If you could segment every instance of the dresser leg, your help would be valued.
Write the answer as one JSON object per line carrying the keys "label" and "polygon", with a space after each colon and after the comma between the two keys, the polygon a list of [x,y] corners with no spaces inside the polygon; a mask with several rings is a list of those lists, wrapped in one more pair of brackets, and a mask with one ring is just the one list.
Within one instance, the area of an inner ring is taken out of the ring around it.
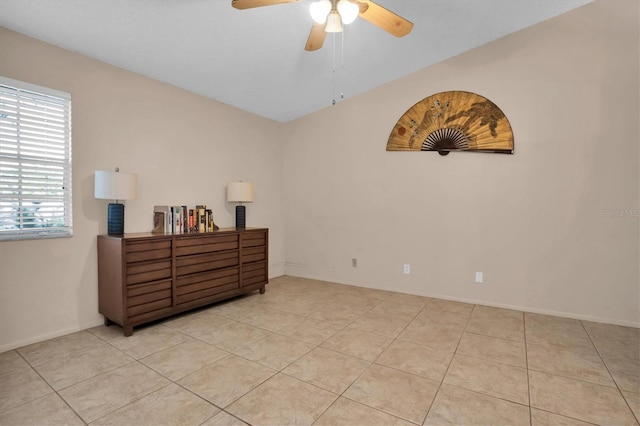
{"label": "dresser leg", "polygon": [[132,335],[133,333],[133,326],[131,325],[125,325],[124,327],[123,325],[124,335],[126,337],[128,337]]}
{"label": "dresser leg", "polygon": [[105,326],[109,326],[115,323],[113,322],[106,317],[104,317],[104,324]]}
{"label": "dresser leg", "polygon": [[259,291],[261,293],[259,294],[264,294],[266,290],[266,286],[262,286]]}

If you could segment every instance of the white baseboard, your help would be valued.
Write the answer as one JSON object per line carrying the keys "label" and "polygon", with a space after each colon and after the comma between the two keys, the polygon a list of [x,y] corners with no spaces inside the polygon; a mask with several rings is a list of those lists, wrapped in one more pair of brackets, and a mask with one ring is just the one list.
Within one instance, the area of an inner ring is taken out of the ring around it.
{"label": "white baseboard", "polygon": [[19,348],[29,345],[73,333],[97,326],[102,325],[104,321],[97,321],[95,322],[89,323],[47,333],[15,342],[4,344],[0,347],[0,353]]}
{"label": "white baseboard", "polygon": [[[414,295],[441,299],[461,302],[521,311],[525,312],[555,316],[580,320],[611,324],[631,327],[640,328],[640,322],[636,322],[617,319],[586,315],[576,313],[559,311],[532,307],[497,303],[474,299],[453,297],[441,294],[427,293],[420,294],[414,293],[409,293]],[[287,271],[286,275],[297,277],[337,283],[341,284],[358,286],[375,289],[389,291],[398,292],[398,289],[366,286],[359,283],[347,282],[342,282],[305,271]]]}

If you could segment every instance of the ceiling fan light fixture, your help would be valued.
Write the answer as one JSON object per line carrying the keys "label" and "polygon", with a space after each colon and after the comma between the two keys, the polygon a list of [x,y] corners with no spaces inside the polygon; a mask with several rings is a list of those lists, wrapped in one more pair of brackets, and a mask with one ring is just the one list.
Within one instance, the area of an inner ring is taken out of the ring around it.
{"label": "ceiling fan light fixture", "polygon": [[337,5],[337,9],[342,19],[342,23],[346,25],[351,23],[358,17],[360,9],[358,5],[348,0],[340,0]]}
{"label": "ceiling fan light fixture", "polygon": [[327,23],[324,30],[328,33],[335,33],[343,31],[342,21],[340,15],[337,10],[332,10],[329,14],[327,18]]}
{"label": "ceiling fan light fixture", "polygon": [[310,14],[315,23],[324,24],[327,20],[329,14],[332,8],[331,0],[319,0],[321,1],[316,1],[310,4]]}

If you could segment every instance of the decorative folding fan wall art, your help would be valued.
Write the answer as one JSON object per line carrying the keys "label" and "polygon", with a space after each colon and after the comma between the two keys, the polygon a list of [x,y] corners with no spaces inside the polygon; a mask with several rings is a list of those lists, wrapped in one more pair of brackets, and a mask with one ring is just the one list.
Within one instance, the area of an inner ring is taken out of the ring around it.
{"label": "decorative folding fan wall art", "polygon": [[387,151],[436,151],[445,156],[451,151],[470,151],[514,154],[514,138],[510,124],[502,110],[489,100],[477,94],[464,91],[449,91],[435,94],[426,98],[412,106],[398,121],[392,131],[387,144]]}

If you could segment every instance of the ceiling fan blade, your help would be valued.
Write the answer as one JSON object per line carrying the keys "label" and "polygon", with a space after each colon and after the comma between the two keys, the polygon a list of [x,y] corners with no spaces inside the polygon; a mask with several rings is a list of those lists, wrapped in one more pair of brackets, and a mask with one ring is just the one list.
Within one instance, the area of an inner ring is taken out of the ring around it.
{"label": "ceiling fan blade", "polygon": [[356,2],[360,7],[360,12],[359,16],[393,35],[397,37],[402,37],[410,33],[413,27],[413,23],[370,0],[357,0]]}
{"label": "ceiling fan blade", "polygon": [[291,3],[299,0],[232,0],[232,6],[237,9],[247,9],[265,6],[275,5],[285,3]]}
{"label": "ceiling fan blade", "polygon": [[307,41],[305,48],[305,50],[310,51],[314,51],[320,49],[323,45],[327,33],[325,31],[325,24],[319,24],[314,22]]}

